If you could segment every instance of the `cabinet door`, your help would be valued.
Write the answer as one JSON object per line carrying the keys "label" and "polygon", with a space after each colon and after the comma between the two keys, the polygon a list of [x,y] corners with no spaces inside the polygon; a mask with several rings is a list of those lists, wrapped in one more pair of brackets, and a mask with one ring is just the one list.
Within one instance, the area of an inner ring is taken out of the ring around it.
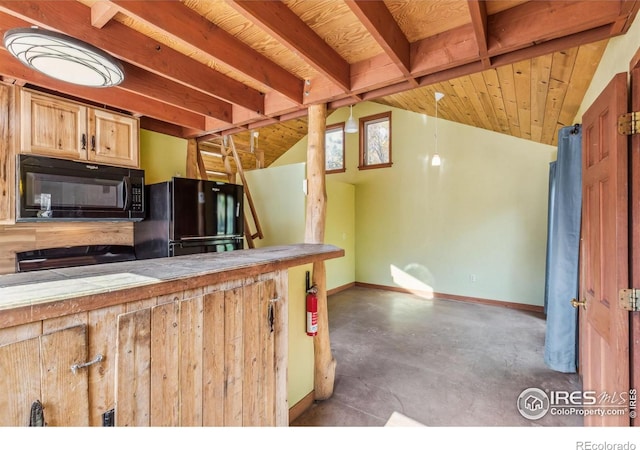
{"label": "cabinet door", "polygon": [[66,101],[26,90],[21,91],[21,127],[20,152],[25,153],[30,153],[75,160],[86,160],[87,154],[87,108],[80,104]]}
{"label": "cabinet door", "polygon": [[125,116],[102,110],[91,110],[90,112],[91,143],[88,158],[94,162],[120,166],[139,167],[138,157],[139,152],[138,131],[138,118]]}
{"label": "cabinet door", "polygon": [[43,406],[45,422],[47,426],[88,426],[89,413],[88,396],[88,378],[86,368],[72,372],[72,365],[86,362],[87,350],[86,326],[80,325],[7,345],[0,346],[0,409],[0,426],[29,426],[31,404],[39,399]]}
{"label": "cabinet door", "polygon": [[[278,388],[278,369],[286,373],[286,362],[277,368],[276,323],[277,319],[272,300],[276,295],[275,280],[269,279],[243,285],[120,315],[118,320],[116,388],[116,426],[278,426],[277,409],[286,407],[286,396],[279,395],[278,390],[286,391],[286,382]],[[277,400],[285,399],[280,406]]]}

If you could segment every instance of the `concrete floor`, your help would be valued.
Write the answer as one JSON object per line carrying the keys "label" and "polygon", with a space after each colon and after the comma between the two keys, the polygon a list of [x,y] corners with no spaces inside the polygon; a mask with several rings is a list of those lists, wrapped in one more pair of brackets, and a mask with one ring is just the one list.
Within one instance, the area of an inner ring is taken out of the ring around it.
{"label": "concrete floor", "polygon": [[521,416],[516,407],[517,398],[524,389],[531,387],[550,390],[580,390],[581,384],[578,375],[555,372],[547,368],[543,361],[545,330],[545,319],[539,314],[506,308],[439,299],[428,300],[409,294],[355,287],[331,296],[328,301],[332,352],[337,364],[333,397],[315,404],[290,426],[338,426],[342,427],[383,426],[394,411],[429,426],[582,426],[582,418],[578,416],[553,416],[549,414],[533,422]]}

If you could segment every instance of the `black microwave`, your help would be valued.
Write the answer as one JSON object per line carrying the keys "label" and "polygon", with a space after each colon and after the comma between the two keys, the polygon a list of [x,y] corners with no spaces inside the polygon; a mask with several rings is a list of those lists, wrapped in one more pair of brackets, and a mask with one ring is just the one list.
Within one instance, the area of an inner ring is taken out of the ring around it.
{"label": "black microwave", "polygon": [[35,221],[119,220],[142,221],[145,215],[144,188],[144,171],[139,169],[120,167],[29,155],[17,155],[17,171],[16,222]]}

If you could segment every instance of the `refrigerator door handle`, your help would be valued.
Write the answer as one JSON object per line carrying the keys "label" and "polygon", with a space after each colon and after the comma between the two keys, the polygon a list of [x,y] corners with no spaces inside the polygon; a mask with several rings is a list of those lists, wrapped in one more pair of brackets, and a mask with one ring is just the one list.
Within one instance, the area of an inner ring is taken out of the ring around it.
{"label": "refrigerator door handle", "polygon": [[197,241],[212,240],[216,240],[229,239],[236,238],[239,236],[234,234],[235,235],[223,235],[205,236],[183,237],[180,239],[173,242],[186,241]]}

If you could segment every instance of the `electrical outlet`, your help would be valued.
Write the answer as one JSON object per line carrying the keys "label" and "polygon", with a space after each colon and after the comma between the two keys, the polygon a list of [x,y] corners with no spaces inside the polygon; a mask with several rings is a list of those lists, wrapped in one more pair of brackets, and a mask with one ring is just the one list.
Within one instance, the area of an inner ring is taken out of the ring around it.
{"label": "electrical outlet", "polygon": [[477,275],[475,274],[470,274],[469,277],[469,279],[471,283],[475,283],[477,280]]}

